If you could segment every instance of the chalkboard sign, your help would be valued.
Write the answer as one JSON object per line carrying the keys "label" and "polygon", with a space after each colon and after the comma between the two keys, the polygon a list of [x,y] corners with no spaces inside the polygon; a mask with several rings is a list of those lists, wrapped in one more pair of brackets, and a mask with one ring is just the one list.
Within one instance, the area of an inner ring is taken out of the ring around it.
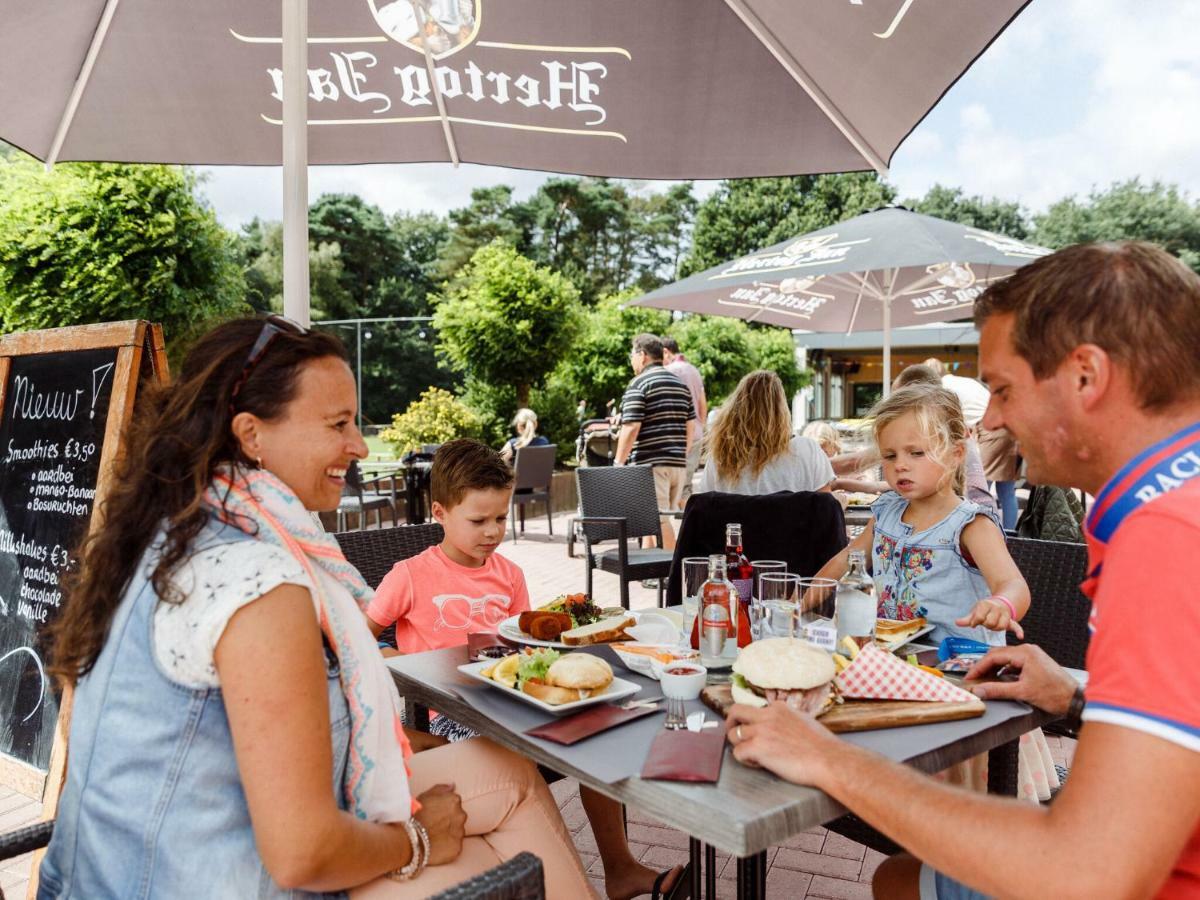
{"label": "chalkboard sign", "polygon": [[59,613],[61,595],[57,582],[71,560],[68,554],[86,528],[92,512],[117,354],[114,348],[13,358],[9,369],[0,416],[0,751],[44,770],[48,766],[58,702],[43,667],[40,633]]}
{"label": "chalkboard sign", "polygon": [[9,786],[29,790],[31,773],[51,768],[52,751],[62,740],[57,724],[64,699],[45,669],[45,630],[61,611],[60,582],[103,494],[105,472],[119,451],[119,437],[133,405],[139,378],[166,376],[159,330],[145,323],[134,322],[27,333],[0,338],[0,755],[2,771]]}

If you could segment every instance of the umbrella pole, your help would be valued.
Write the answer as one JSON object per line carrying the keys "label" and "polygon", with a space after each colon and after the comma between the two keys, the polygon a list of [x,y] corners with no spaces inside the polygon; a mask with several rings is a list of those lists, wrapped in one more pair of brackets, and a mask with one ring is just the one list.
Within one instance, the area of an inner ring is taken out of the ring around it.
{"label": "umbrella pole", "polygon": [[890,294],[883,299],[883,397],[888,397],[891,392],[891,308],[892,298]]}
{"label": "umbrella pole", "polygon": [[309,293],[308,212],[307,87],[307,0],[282,0],[283,113],[282,121],[283,199],[283,314],[306,327],[310,324]]}

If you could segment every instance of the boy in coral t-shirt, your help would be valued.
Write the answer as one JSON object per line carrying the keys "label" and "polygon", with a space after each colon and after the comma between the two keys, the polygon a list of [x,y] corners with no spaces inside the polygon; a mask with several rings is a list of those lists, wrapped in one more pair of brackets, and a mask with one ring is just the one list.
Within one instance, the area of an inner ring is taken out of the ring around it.
{"label": "boy in coral t-shirt", "polygon": [[[391,623],[396,623],[396,650],[383,649],[384,655],[415,653],[464,645],[469,633],[494,632],[501,621],[530,608],[527,585],[520,567],[495,553],[505,534],[514,480],[514,470],[496,452],[477,441],[462,439],[445,443],[435,455],[431,473],[432,515],[445,531],[444,541],[415,557],[398,562],[380,584],[366,612],[368,624],[376,637]],[[688,881],[681,866],[658,872],[639,863],[629,850],[620,804],[581,785],[581,800],[590,820],[604,866],[607,896],[619,900],[649,893],[666,898],[685,896]]]}

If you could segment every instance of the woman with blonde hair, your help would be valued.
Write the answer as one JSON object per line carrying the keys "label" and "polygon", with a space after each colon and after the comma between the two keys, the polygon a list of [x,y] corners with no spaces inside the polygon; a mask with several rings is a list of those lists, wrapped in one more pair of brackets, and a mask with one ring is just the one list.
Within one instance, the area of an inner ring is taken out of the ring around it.
{"label": "woman with blonde hair", "polygon": [[526,408],[520,408],[511,423],[511,427],[517,432],[516,436],[508,440],[500,451],[501,458],[510,463],[513,459],[517,450],[526,446],[541,446],[548,445],[549,441],[543,436],[537,434],[538,424],[538,417],[532,409]]}
{"label": "woman with blonde hair", "polygon": [[771,371],[759,370],[745,376],[727,399],[706,438],[707,459],[699,490],[758,495],[784,491],[829,491],[835,476],[829,460],[816,441],[792,433],[790,412],[785,392],[778,376]]}

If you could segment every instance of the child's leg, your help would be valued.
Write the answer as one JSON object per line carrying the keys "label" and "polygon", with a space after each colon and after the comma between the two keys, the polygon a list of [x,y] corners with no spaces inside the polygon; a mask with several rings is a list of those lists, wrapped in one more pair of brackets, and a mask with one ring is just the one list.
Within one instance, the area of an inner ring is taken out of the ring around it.
{"label": "child's leg", "polygon": [[[625,830],[622,804],[584,786],[580,785],[580,798],[592,828],[604,868],[607,894],[611,900],[624,900],[651,892],[659,872],[638,862],[630,851]],[[665,879],[662,890],[670,890],[682,875],[682,867],[675,867],[673,875]]]}

